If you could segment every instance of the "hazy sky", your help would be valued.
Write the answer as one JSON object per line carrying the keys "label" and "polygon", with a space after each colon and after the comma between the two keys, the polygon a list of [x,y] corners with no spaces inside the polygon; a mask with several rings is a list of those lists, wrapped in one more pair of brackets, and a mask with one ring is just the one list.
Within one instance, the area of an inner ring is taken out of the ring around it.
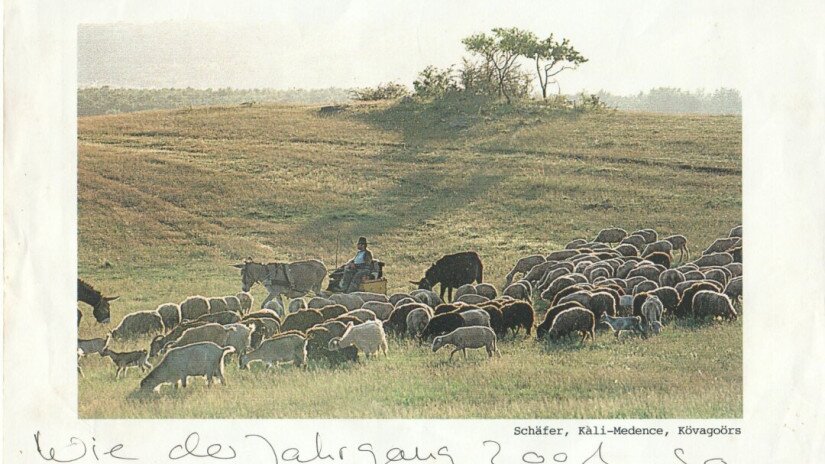
{"label": "hazy sky", "polygon": [[530,30],[543,37],[551,33],[568,39],[590,61],[574,71],[566,71],[559,76],[563,93],[602,89],[622,95],[661,86],[681,87],[685,89],[739,87],[742,80],[741,65],[742,7],[725,6],[724,2],[647,1],[599,2],[563,1],[430,2],[384,1],[289,2],[245,2],[243,7],[230,8],[206,2],[115,2],[103,9],[97,3],[82,10],[81,21],[92,25],[81,26],[78,35],[78,84],[147,87],[235,87],[310,88],[371,86],[388,80],[409,84],[426,65],[447,66],[460,61],[465,52],[460,42],[463,37],[493,28],[514,26]]}

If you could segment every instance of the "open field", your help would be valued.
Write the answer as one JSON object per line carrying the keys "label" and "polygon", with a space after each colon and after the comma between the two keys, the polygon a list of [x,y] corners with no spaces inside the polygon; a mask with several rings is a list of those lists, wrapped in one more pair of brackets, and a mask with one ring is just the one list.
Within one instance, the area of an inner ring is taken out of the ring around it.
{"label": "open field", "polygon": [[[500,287],[505,274],[520,256],[550,252],[576,237],[593,238],[599,229],[615,225],[630,230],[651,226],[663,234],[684,233],[693,255],[741,221],[741,118],[730,116],[672,116],[620,113],[560,113],[536,107],[516,109],[481,105],[359,104],[322,116],[314,106],[215,107],[79,118],[79,274],[107,294],[121,294],[113,304],[112,327],[124,314],[195,294],[217,296],[237,293],[241,284],[237,270],[228,266],[250,256],[260,261],[318,258],[333,267],[340,230],[339,263],[351,257],[357,236],[367,235],[375,256],[385,261],[391,291],[409,290],[428,265],[443,254],[472,249],[482,255],[486,280]],[[739,417],[742,413],[742,322],[704,327],[670,325],[660,337],[616,343],[612,336],[598,334],[595,344],[548,346],[520,337],[501,342],[502,359],[487,363],[480,352],[448,366],[445,351],[435,354],[406,340],[390,341],[390,356],[336,369],[311,365],[307,373],[285,366],[266,373],[259,364],[247,372],[228,366],[228,386],[206,390],[201,380],[180,393],[165,389],[161,399],[133,396],[140,377],[135,371],[116,383],[110,360],[83,359],[85,378],[79,379],[79,415],[85,418],[154,417]],[[85,306],[80,337],[102,336],[105,332]],[[261,286],[252,290],[257,302],[265,296]]]}

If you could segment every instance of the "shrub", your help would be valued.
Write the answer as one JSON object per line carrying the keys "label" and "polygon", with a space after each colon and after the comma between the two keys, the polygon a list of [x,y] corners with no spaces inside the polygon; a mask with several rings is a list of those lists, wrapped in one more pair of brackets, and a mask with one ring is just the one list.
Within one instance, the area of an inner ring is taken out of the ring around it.
{"label": "shrub", "polygon": [[409,95],[409,91],[404,85],[393,82],[383,83],[374,88],[369,87],[365,88],[352,90],[351,92],[353,99],[363,101],[369,101],[388,100],[400,98]]}

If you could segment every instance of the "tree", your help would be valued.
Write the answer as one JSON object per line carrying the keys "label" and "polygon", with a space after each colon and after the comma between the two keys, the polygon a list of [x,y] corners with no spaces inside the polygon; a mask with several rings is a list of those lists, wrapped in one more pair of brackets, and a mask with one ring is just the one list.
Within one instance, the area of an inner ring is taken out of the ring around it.
{"label": "tree", "polygon": [[550,82],[557,82],[553,78],[566,69],[576,69],[579,64],[589,61],[570,45],[568,39],[563,39],[561,43],[557,42],[551,33],[549,37],[540,41],[533,36],[532,42],[527,46],[524,55],[533,59],[535,64],[543,99],[547,99],[547,88]]}
{"label": "tree", "polygon": [[458,90],[458,84],[456,80],[454,71],[452,66],[441,70],[434,66],[428,66],[419,73],[419,78],[413,82],[415,94],[424,98],[441,98],[448,92]]}
{"label": "tree", "polygon": [[481,57],[485,61],[480,69],[488,69],[497,89],[498,97],[504,97],[510,104],[511,98],[508,88],[518,76],[519,70],[518,57],[526,55],[535,41],[535,35],[528,31],[523,31],[517,28],[493,28],[491,36],[484,33],[475,34],[463,39],[462,43],[468,51]]}

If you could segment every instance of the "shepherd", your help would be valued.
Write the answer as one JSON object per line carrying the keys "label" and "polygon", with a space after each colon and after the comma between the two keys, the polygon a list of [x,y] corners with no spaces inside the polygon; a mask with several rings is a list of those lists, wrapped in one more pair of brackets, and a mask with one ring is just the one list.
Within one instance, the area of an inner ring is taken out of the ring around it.
{"label": "shepherd", "polygon": [[353,259],[352,259],[345,264],[345,271],[339,289],[345,293],[349,293],[357,290],[362,279],[370,274],[373,262],[372,252],[367,249],[368,245],[366,237],[361,236],[357,242],[357,251]]}

